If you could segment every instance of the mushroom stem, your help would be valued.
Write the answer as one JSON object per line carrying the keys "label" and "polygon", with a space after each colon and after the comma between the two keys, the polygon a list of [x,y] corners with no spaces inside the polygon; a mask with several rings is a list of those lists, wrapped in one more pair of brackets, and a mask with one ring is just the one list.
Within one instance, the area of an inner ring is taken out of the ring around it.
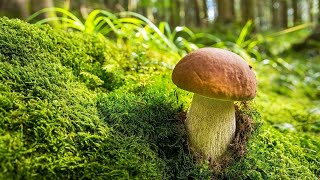
{"label": "mushroom stem", "polygon": [[186,122],[190,145],[193,150],[208,159],[215,160],[219,159],[226,151],[229,145],[232,141],[234,137],[236,128],[235,114],[235,110],[233,101],[226,101],[208,98],[194,93],[194,95],[191,106],[187,115]]}

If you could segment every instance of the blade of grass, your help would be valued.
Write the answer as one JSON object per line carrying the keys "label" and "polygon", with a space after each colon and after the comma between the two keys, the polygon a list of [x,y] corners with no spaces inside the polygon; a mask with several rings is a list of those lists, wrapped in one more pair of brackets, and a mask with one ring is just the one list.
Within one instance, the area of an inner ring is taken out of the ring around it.
{"label": "blade of grass", "polygon": [[238,38],[236,42],[237,45],[242,46],[243,42],[244,42],[246,37],[250,34],[253,26],[252,20],[249,20],[242,29]]}
{"label": "blade of grass", "polygon": [[54,7],[50,7],[52,8],[45,8],[39,11],[38,11],[27,18],[26,21],[29,22],[33,20],[35,18],[41,14],[49,12],[57,12],[61,13],[65,15],[69,18],[70,18],[74,21],[78,22],[82,24],[82,23],[77,17],[67,10],[60,8]]}
{"label": "blade of grass", "polygon": [[51,21],[59,21],[63,22],[63,27],[70,27],[77,30],[82,31],[86,30],[85,29],[85,28],[81,22],[81,24],[77,22],[67,18],[61,17],[53,17],[51,18],[46,18],[36,22],[35,24],[42,24],[47,23]]}
{"label": "blade of grass", "polygon": [[192,40],[193,41],[197,41],[199,39],[204,39],[214,41],[211,43],[216,43],[221,41],[221,39],[211,34],[205,33],[199,33],[195,34]]}
{"label": "blade of grass", "polygon": [[[103,31],[101,32],[106,35],[110,32],[112,31],[117,34],[118,32],[117,33],[118,28],[116,28],[116,25],[108,18],[103,16],[99,16],[101,17],[97,17],[94,21],[95,29],[95,31],[99,33],[99,32]],[[108,27],[110,28],[107,28]]]}
{"label": "blade of grass", "polygon": [[120,12],[119,15],[120,17],[127,16],[131,16],[136,17],[146,22],[154,31],[155,32],[160,36],[162,41],[172,50],[176,52],[178,51],[178,49],[173,43],[169,41],[167,37],[158,29],[158,27],[153,24],[150,20],[143,16],[137,13],[131,12]]}
{"label": "blade of grass", "polygon": [[164,34],[171,40],[172,38],[172,34],[170,26],[168,22],[167,22],[161,21],[163,22],[160,22],[158,26],[159,26],[159,30]]}
{"label": "blade of grass", "polygon": [[315,23],[305,23],[303,24],[289,28],[282,31],[276,32],[269,35],[266,36],[272,37],[284,35],[289,33],[304,29],[315,25]]}

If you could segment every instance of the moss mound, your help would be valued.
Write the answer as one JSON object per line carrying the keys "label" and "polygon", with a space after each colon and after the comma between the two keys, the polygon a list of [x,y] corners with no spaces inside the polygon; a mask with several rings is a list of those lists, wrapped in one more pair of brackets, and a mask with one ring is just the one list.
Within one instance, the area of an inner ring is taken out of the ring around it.
{"label": "moss mound", "polygon": [[157,178],[161,177],[157,155],[146,145],[137,138],[125,136],[111,129],[100,119],[96,106],[96,94],[85,86],[76,75],[78,70],[82,68],[81,63],[89,59],[98,61],[103,51],[108,51],[107,47],[100,42],[97,49],[92,49],[92,44],[96,44],[97,39],[75,35],[68,35],[62,32],[54,31],[47,27],[37,27],[15,20],[4,19],[0,19],[0,145],[0,173],[1,179],[50,179],[113,178]]}
{"label": "moss mound", "polygon": [[153,86],[141,86],[135,87],[129,90],[121,90],[115,91],[106,96],[101,96],[99,99],[98,107],[106,123],[111,127],[129,137],[138,137],[155,152],[156,152],[164,165],[164,179],[186,179],[190,178],[201,179],[208,179],[211,174],[208,164],[204,162],[197,163],[193,158],[189,150],[187,145],[185,132],[183,124],[184,118],[180,113],[182,113],[181,104],[177,101],[174,87],[172,83],[168,83],[168,75],[163,77],[157,77]]}
{"label": "moss mound", "polygon": [[[189,152],[186,143],[183,127],[179,127],[177,114],[181,111],[181,105],[176,100],[172,85],[167,81],[168,77],[158,79],[159,85],[145,87],[138,85],[128,86],[106,94],[102,91],[119,88],[125,72],[121,71],[109,73],[101,67],[106,64],[117,65],[117,61],[125,60],[126,52],[118,50],[111,43],[78,33],[68,33],[52,29],[46,26],[34,26],[20,21],[3,18],[0,21],[0,93],[0,164],[1,179],[145,179],[203,178],[208,179],[210,175],[208,165],[204,163],[196,163]],[[85,77],[82,72],[87,72]],[[92,90],[99,87],[98,91]]]}

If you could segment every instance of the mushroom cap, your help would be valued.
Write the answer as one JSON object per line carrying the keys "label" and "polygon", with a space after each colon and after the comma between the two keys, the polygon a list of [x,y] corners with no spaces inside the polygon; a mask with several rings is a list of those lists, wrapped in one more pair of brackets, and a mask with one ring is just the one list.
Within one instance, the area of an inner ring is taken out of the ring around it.
{"label": "mushroom cap", "polygon": [[173,71],[172,78],[173,82],[180,88],[206,97],[223,100],[236,101],[246,101],[254,98],[256,94],[256,79],[255,74],[246,61],[236,54],[226,50],[215,48],[203,48],[194,51],[181,59],[175,67]]}

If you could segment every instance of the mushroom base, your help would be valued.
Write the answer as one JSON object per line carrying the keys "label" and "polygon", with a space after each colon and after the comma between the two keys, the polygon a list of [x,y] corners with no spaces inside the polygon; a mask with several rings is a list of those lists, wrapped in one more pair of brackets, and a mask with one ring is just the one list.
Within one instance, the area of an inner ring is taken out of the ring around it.
{"label": "mushroom base", "polygon": [[236,128],[235,113],[235,109],[233,101],[224,101],[215,99],[207,98],[198,94],[194,94],[191,106],[187,115],[186,124],[189,138],[189,142],[193,151],[207,159],[218,160],[226,151],[228,147],[232,141],[235,135]]}

